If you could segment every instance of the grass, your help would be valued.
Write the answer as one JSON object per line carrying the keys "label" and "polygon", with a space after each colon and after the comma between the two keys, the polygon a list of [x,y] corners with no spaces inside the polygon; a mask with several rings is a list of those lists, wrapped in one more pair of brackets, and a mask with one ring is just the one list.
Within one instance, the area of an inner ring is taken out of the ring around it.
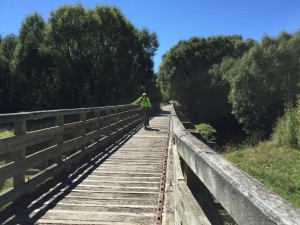
{"label": "grass", "polygon": [[13,185],[13,179],[11,178],[7,180],[6,180],[3,185],[3,187],[0,183],[0,193],[8,189],[9,187],[10,189]]}
{"label": "grass", "polygon": [[[8,188],[12,187],[13,180],[12,179],[12,178],[7,180],[3,183],[0,183],[0,194],[3,191],[7,190]],[[12,136],[14,135],[13,132],[13,130],[1,129],[0,130],[0,139]],[[2,156],[0,156],[0,168],[3,164],[4,166],[4,161]]]}
{"label": "grass", "polygon": [[200,123],[202,124],[195,125],[196,129],[204,136],[206,140],[211,141],[215,141],[216,139],[216,133],[217,133],[215,129],[210,125],[205,123]]}
{"label": "grass", "polygon": [[235,150],[223,153],[222,155],[240,168],[272,190],[283,198],[292,203],[295,207],[300,208],[300,151],[296,149],[284,147],[277,147],[270,142],[265,142],[253,147],[243,147],[239,150]]}
{"label": "grass", "polygon": [[10,130],[0,129],[0,139],[5,138],[11,136],[15,135],[13,134],[13,130]]}

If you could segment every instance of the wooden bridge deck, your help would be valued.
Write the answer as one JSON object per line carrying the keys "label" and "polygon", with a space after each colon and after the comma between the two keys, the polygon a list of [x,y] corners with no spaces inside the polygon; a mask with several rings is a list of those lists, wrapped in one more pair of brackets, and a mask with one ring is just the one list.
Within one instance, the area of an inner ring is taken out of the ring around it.
{"label": "wooden bridge deck", "polygon": [[118,225],[141,224],[153,224],[155,220],[160,191],[161,178],[165,161],[165,154],[168,142],[170,113],[167,109],[166,111],[160,111],[150,122],[150,129],[146,130],[140,127],[128,134],[120,140],[94,155],[85,163],[75,169],[59,183],[46,190],[41,193],[36,193],[28,196],[20,201],[11,209],[0,216],[0,224],[111,224]]}

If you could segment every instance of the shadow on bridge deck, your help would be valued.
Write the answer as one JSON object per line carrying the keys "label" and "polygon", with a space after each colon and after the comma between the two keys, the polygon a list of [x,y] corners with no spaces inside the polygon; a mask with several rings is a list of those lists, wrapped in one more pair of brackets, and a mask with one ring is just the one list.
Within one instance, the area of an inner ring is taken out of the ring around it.
{"label": "shadow on bridge deck", "polygon": [[168,141],[169,119],[170,112],[166,110],[162,110],[150,120],[150,129],[144,130],[140,125],[114,142],[93,153],[90,157],[78,162],[77,166],[72,168],[66,173],[46,184],[41,185],[38,191],[20,199],[9,207],[0,213],[0,224],[121,224],[125,222],[128,224],[153,224],[156,212],[157,203],[165,148]]}

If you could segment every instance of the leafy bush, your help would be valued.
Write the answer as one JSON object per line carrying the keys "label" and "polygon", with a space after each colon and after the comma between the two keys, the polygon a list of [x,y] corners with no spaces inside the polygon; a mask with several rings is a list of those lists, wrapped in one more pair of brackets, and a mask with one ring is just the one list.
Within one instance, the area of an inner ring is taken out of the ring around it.
{"label": "leafy bush", "polygon": [[272,136],[273,141],[275,145],[280,146],[287,146],[296,148],[300,148],[300,105],[299,103],[297,108],[293,108],[289,105],[286,110],[284,115],[278,120]]}
{"label": "leafy bush", "polygon": [[299,88],[299,66],[300,32],[293,36],[283,32],[278,38],[264,37],[261,43],[253,48],[239,60],[234,65],[224,76],[230,82],[230,89],[229,100],[232,105],[232,113],[239,121],[243,126],[249,135],[254,132],[262,134],[262,138],[268,138],[271,134],[277,118],[283,116],[285,105],[288,101],[295,105]]}
{"label": "leafy bush", "polygon": [[215,129],[210,125],[208,124],[202,123],[200,124],[199,124],[195,126],[198,131],[204,136],[207,141],[212,142],[216,140],[216,133],[217,133]]}

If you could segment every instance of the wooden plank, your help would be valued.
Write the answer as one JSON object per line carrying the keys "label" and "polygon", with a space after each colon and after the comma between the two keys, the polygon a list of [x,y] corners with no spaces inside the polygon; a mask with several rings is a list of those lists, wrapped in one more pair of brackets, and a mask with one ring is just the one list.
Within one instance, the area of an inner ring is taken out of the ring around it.
{"label": "wooden plank", "polygon": [[8,203],[8,202],[12,202],[16,199],[25,194],[32,191],[36,188],[36,186],[42,183],[46,180],[51,177],[55,177],[55,175],[60,173],[67,168],[66,165],[61,164],[63,165],[53,165],[45,170],[35,175],[28,181],[23,184],[17,186],[13,188],[11,188],[1,193],[0,198],[0,205],[2,206]]}
{"label": "wooden plank", "polygon": [[204,213],[202,209],[195,199],[187,186],[184,181],[178,181],[177,184],[175,197],[176,195],[176,213],[178,213],[181,221],[182,225],[211,225],[211,224]]}
{"label": "wooden plank", "polygon": [[58,146],[54,146],[34,154],[30,155],[30,156],[23,159],[24,160],[17,161],[13,163],[6,164],[0,168],[0,183],[5,181],[5,180],[25,171],[38,165],[44,162],[47,162],[47,160],[56,157],[60,154],[61,154],[61,150]]}
{"label": "wooden plank", "polygon": [[125,107],[132,108],[136,108],[136,106],[126,105],[120,105],[118,106],[109,106],[101,107],[87,108],[69,109],[49,110],[42,111],[26,112],[17,113],[3,114],[0,115],[0,123],[9,123],[19,121],[33,120],[46,118],[49,117],[54,117],[58,116],[71,115],[84,113],[99,112],[97,111],[111,110],[121,108],[127,108]]}
{"label": "wooden plank", "polygon": [[94,128],[95,131],[101,122],[105,122],[108,118],[108,116],[102,116],[104,117],[90,119],[85,121],[79,121],[71,123],[65,124],[64,127],[64,133],[70,133],[74,132],[79,129],[89,129]]}
{"label": "wooden plank", "polygon": [[[97,150],[105,142],[112,141],[110,145],[102,150],[99,154],[92,154],[93,158],[86,163],[73,170],[68,176],[65,181],[50,188],[41,196],[28,196],[27,209],[23,208],[16,209],[20,214],[16,217],[12,217],[9,221],[14,224],[23,223],[41,224],[46,223],[51,224],[116,224],[153,224],[159,193],[160,178],[162,174],[162,162],[164,155],[165,145],[158,142],[165,142],[164,138],[146,137],[143,146],[139,148],[139,152],[127,150],[121,150],[125,146],[136,145],[135,141],[129,145],[125,144],[129,137],[134,137],[136,131],[142,133],[147,132],[142,129],[138,131],[137,129],[129,132],[117,142],[114,141],[116,137],[121,135],[131,127],[139,123],[139,121],[122,119],[119,116],[118,123],[112,124],[112,128],[117,129],[109,136],[105,136],[96,142],[82,148],[83,149],[66,158],[64,162],[64,168],[68,167],[79,160],[83,156]],[[157,126],[160,133],[165,135],[168,130],[159,128],[168,125],[165,123],[160,124],[158,121]],[[64,143],[65,146],[71,146],[79,140],[70,140],[70,143]],[[169,117],[156,117],[156,120],[163,121]],[[123,110],[113,109],[114,114],[119,113]],[[111,159],[108,164],[104,159]],[[130,121],[130,124],[124,126],[122,125]],[[121,167],[120,171],[116,171],[117,167]],[[132,161],[134,154],[136,162]],[[56,173],[60,170],[55,170],[52,174]],[[141,155],[144,160],[140,161]],[[154,134],[149,131],[149,135]],[[86,134],[83,139],[90,134]],[[141,137],[138,142],[142,142]]]}
{"label": "wooden plank", "polygon": [[93,225],[138,225],[141,223],[131,223],[125,222],[127,223],[120,222],[116,222],[98,221],[77,221],[71,220],[73,221],[65,220],[56,220],[42,219],[38,219],[40,220],[36,221],[36,224],[53,224],[57,225],[58,224],[75,225],[88,225],[86,224]]}
{"label": "wooden plank", "polygon": [[173,147],[173,156],[174,168],[175,178],[176,178],[175,180],[176,184],[178,180],[179,181],[184,180],[184,178],[181,167],[179,159],[179,155],[177,151],[177,147],[175,144]]}
{"label": "wooden plank", "polygon": [[199,204],[197,202],[190,191],[185,182],[185,181],[179,159],[179,155],[177,151],[177,143],[173,147],[173,156],[175,179],[175,196],[176,214],[178,215],[177,220],[179,219],[182,225],[196,225],[201,224],[206,225],[210,225],[210,223]]}
{"label": "wooden plank", "polygon": [[175,183],[174,178],[174,165],[172,144],[172,140],[170,138],[168,148],[168,159],[167,163],[166,180],[164,196],[164,202],[162,218],[162,225],[174,225],[175,223],[175,210],[174,191],[174,187]]}
{"label": "wooden plank", "polygon": [[[88,221],[95,222],[93,221],[111,222],[115,222],[136,223],[141,222],[145,224],[150,224],[153,219],[153,213],[138,213],[106,212],[77,211],[67,210],[32,210],[32,214],[43,213],[43,219],[54,220],[80,221]],[[14,222],[19,223],[36,223],[37,219],[31,216],[24,213],[17,216],[19,217],[15,219]]]}
{"label": "wooden plank", "polygon": [[85,138],[79,137],[71,140],[67,142],[65,142],[58,146],[53,146],[33,154],[19,161],[17,161],[13,163],[6,164],[1,167],[0,168],[0,182],[2,182],[11,177],[12,177],[17,174],[21,173],[42,163],[46,162],[51,159],[54,159],[60,155],[61,155],[74,149],[79,146],[85,145],[89,140],[96,139],[101,134],[106,132],[107,128],[103,128],[103,129],[87,135],[83,137]]}
{"label": "wooden plank", "polygon": [[18,135],[1,139],[0,140],[0,155],[7,153],[12,152],[21,147],[25,147],[29,146],[49,140],[50,140],[55,137],[63,134],[63,128],[61,127],[50,127],[52,128],[48,128],[36,131],[25,133],[21,135]]}
{"label": "wooden plank", "polygon": [[[25,146],[21,146],[15,151],[11,153],[10,152],[11,159],[15,161],[14,162],[18,163],[23,161],[25,156]],[[26,121],[19,121],[14,123],[14,133],[16,136],[23,135],[26,133]],[[24,170],[14,174],[13,181],[13,187],[17,187],[19,185],[23,184],[25,181],[25,172]]]}

